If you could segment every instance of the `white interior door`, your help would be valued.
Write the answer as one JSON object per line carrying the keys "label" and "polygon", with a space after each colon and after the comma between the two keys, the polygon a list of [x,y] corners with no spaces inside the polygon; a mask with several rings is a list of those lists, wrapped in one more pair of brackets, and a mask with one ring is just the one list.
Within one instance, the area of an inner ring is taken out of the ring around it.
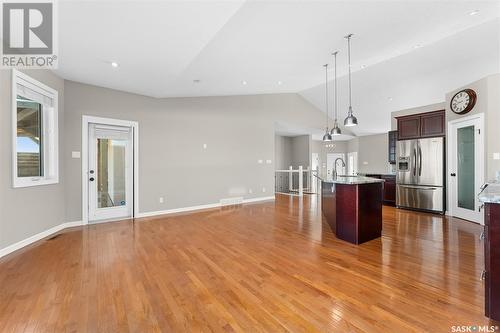
{"label": "white interior door", "polygon": [[484,182],[484,172],[485,164],[483,131],[484,123],[482,114],[465,118],[460,120],[449,122],[448,126],[450,142],[449,143],[449,173],[448,177],[450,202],[449,203],[450,215],[483,224],[483,214],[480,210],[480,203],[478,199],[480,188]]}
{"label": "white interior door", "polygon": [[347,156],[348,162],[347,160],[348,170],[348,174],[351,175],[357,175],[358,171],[358,167],[357,169],[358,163],[357,152],[350,152],[347,154],[348,158]]}
{"label": "white interior door", "polygon": [[133,212],[133,136],[131,127],[112,126],[108,125],[89,124],[88,163],[88,178],[89,184],[88,188],[89,218],[89,222],[96,222],[131,217]]}

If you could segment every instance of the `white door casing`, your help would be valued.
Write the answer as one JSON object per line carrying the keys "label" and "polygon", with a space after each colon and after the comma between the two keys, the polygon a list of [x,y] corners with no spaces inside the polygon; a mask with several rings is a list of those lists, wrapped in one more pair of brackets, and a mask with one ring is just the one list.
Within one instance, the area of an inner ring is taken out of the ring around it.
{"label": "white door casing", "polygon": [[[107,118],[88,116],[82,116],[82,151],[81,155],[82,161],[82,223],[97,222],[113,220],[129,217],[135,217],[139,212],[139,199],[138,195],[139,191],[139,163],[138,159],[139,153],[139,126],[137,122],[131,121]],[[100,128],[99,132],[102,137],[103,131],[116,129],[126,129],[129,133],[129,152],[127,156],[128,160],[128,167],[129,179],[128,192],[125,202],[128,211],[119,213],[120,208],[125,207],[112,207],[117,209],[109,209],[101,210],[96,216],[95,212],[91,212],[91,204],[95,207],[96,198],[92,198],[96,193],[91,194],[91,190],[94,186],[90,180],[91,175],[90,170],[94,170],[94,181],[97,181],[95,170],[90,168],[92,162],[95,168],[94,158],[89,155],[96,156],[95,147],[89,146],[90,134],[93,124],[97,124]]]}

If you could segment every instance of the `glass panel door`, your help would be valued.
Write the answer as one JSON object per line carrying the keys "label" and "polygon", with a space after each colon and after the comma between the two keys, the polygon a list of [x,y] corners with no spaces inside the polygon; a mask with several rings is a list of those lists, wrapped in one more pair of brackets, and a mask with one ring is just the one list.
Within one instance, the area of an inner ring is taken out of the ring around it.
{"label": "glass panel door", "polygon": [[458,207],[471,210],[475,210],[475,137],[474,139],[475,131],[474,126],[468,126],[457,129],[457,185]]}
{"label": "glass panel door", "polygon": [[89,162],[88,170],[89,192],[89,221],[93,222],[114,219],[131,217],[133,204],[133,157],[132,128],[106,125],[89,124],[89,154],[88,158]]}
{"label": "glass panel door", "polygon": [[97,141],[97,168],[98,208],[122,206],[126,205],[126,165],[125,152],[127,140],[106,139],[100,138]]}

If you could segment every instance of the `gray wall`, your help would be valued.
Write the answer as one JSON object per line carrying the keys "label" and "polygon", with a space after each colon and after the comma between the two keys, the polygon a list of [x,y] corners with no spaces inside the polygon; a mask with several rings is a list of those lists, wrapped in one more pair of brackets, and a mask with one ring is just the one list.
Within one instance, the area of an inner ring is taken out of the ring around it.
{"label": "gray wall", "polygon": [[358,137],[358,173],[379,173],[383,174],[389,172],[388,153],[388,134],[386,133],[381,134]]}
{"label": "gray wall", "polygon": [[292,162],[292,138],[287,136],[275,135],[275,155],[274,159],[275,169],[280,170],[288,169]]}
{"label": "gray wall", "polygon": [[65,180],[64,155],[63,157],[65,139],[64,134],[64,81],[49,71],[39,70],[23,71],[28,75],[58,91],[59,95],[59,149],[60,153],[59,174],[59,184],[12,189],[12,154],[11,101],[11,70],[0,70],[0,191],[0,249],[65,222],[65,197],[64,188]]}
{"label": "gray wall", "polygon": [[[258,164],[257,160],[274,160],[274,122],[285,121],[307,127],[321,127],[324,121],[324,113],[318,110],[297,94],[278,94],[242,96],[156,99],[69,81],[65,81],[66,110],[65,132],[67,143],[63,155],[66,159],[67,172],[66,183],[67,207],[66,216],[69,221],[81,220],[81,159],[71,159],[71,150],[81,151],[81,115],[89,115],[139,121],[140,130],[139,175],[139,200],[140,212],[156,211],[218,202],[222,197],[241,196],[247,198],[271,196],[274,189],[274,164]],[[165,203],[159,204],[159,196],[165,197]],[[205,151],[202,147],[204,142],[209,146]],[[249,188],[254,192],[249,194]]]}
{"label": "gray wall", "polygon": [[[484,113],[485,115],[486,132],[485,141],[486,168],[485,181],[495,179],[495,172],[500,170],[500,160],[493,160],[493,153],[500,153],[500,137],[499,133],[500,129],[500,74],[495,74],[469,84],[463,87],[458,88],[446,94],[446,100],[445,105],[447,122],[462,117],[466,117],[473,114]],[[466,88],[473,89],[477,94],[477,101],[475,106],[472,111],[464,115],[458,115],[452,112],[449,106],[451,99],[455,93]]]}
{"label": "gray wall", "polygon": [[291,137],[291,143],[292,153],[291,164],[295,170],[300,166],[307,169],[310,165],[311,159],[311,153],[310,149],[311,139],[310,135],[303,135],[299,136]]}

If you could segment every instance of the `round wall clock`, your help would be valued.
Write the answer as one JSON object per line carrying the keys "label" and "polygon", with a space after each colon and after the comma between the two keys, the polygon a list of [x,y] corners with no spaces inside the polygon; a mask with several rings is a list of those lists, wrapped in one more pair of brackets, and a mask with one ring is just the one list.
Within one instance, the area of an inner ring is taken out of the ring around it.
{"label": "round wall clock", "polygon": [[466,114],[472,110],[476,102],[477,96],[474,90],[470,89],[465,89],[456,93],[452,98],[450,103],[450,107],[452,111],[456,114]]}

